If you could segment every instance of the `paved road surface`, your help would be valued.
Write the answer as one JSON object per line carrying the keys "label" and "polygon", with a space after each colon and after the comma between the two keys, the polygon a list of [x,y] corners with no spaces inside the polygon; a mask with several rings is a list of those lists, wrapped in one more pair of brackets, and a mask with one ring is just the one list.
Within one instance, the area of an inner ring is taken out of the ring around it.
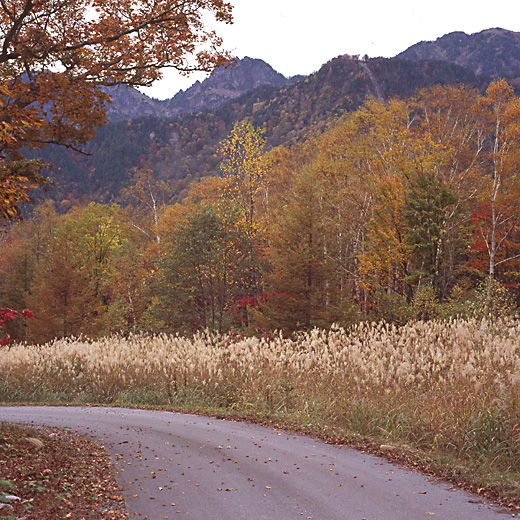
{"label": "paved road surface", "polygon": [[448,484],[435,483],[419,473],[400,469],[379,458],[344,447],[329,445],[306,437],[247,424],[168,412],[114,408],[60,407],[0,407],[0,421],[6,421],[63,427],[90,434],[104,445],[115,466],[116,476],[132,519],[243,520],[269,519],[274,520],[312,519],[317,520],[497,520],[515,517],[510,512],[500,511],[476,497],[455,489]]}

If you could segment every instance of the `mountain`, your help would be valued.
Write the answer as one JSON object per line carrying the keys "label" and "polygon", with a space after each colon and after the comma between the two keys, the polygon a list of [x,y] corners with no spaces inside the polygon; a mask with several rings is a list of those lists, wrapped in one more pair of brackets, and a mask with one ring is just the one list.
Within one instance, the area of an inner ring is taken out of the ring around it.
{"label": "mountain", "polygon": [[414,61],[425,60],[441,60],[454,63],[474,72],[475,74],[489,77],[520,78],[520,33],[498,28],[493,28],[469,35],[463,32],[452,32],[433,41],[417,43],[398,55],[397,57]]}
{"label": "mountain", "polygon": [[[219,67],[207,78],[202,82],[198,81],[187,90],[178,92],[173,98],[166,100],[153,99],[133,88],[118,87],[107,89],[113,99],[107,110],[109,120],[113,122],[144,117],[164,117],[169,118],[188,113],[196,113],[210,110],[257,88],[265,85],[281,88],[302,80],[302,76],[286,78],[262,60],[245,57],[234,62],[232,66]],[[450,62],[465,68],[480,76],[490,78],[501,77],[518,79],[515,83],[520,84],[520,33],[498,28],[493,28],[469,35],[463,32],[453,32],[441,37],[434,41],[417,43],[398,55],[397,58],[418,62],[422,60]],[[425,79],[416,80],[412,77],[412,82],[423,84]]]}
{"label": "mountain", "polygon": [[262,85],[281,87],[302,79],[298,76],[287,78],[273,69],[270,65],[262,60],[246,57],[237,60],[228,66],[220,66],[207,78],[203,82],[198,81],[186,90],[178,92],[173,98],[166,100],[159,100],[151,98],[133,88],[122,86],[104,89],[111,96],[112,102],[107,107],[108,116],[110,121],[117,121],[146,116],[165,117],[172,117],[187,113],[194,113],[214,108]]}
{"label": "mountain", "polygon": [[117,88],[111,91],[113,102],[109,107],[110,123],[98,131],[98,136],[86,146],[87,155],[54,146],[28,153],[29,157],[41,157],[55,166],[52,175],[56,181],[52,195],[61,210],[65,211],[79,200],[95,200],[99,202],[122,202],[121,191],[132,182],[132,173],[141,168],[150,168],[157,178],[167,181],[174,198],[181,199],[192,182],[202,177],[219,174],[219,158],[216,152],[219,142],[228,135],[235,122],[248,118],[252,124],[265,130],[268,149],[303,137],[311,130],[320,131],[344,113],[357,109],[368,95],[386,99],[393,97],[409,97],[419,88],[440,84],[465,84],[483,90],[494,76],[507,76],[520,85],[520,34],[500,29],[491,29],[467,36],[464,32],[451,33],[433,42],[420,42],[394,58],[361,59],[344,55],[329,61],[315,73],[307,77],[285,78],[262,60],[247,58],[238,61],[233,68],[218,68],[212,76],[165,101],[152,99],[134,89]]}
{"label": "mountain", "polygon": [[120,86],[103,88],[104,91],[109,94],[111,98],[111,102],[107,104],[107,114],[109,121],[117,121],[130,119],[138,117],[155,116],[159,116],[163,113],[161,101],[151,98],[134,88],[122,85]]}
{"label": "mountain", "polygon": [[263,85],[268,85],[276,87],[282,87],[301,78],[297,77],[289,79],[277,72],[269,65],[262,60],[245,57],[229,67],[218,67],[213,74],[202,82],[197,82],[185,91],[180,91],[171,99],[165,102],[166,111],[170,117],[184,113],[194,113],[214,108],[224,103],[256,88]]}
{"label": "mountain", "polygon": [[439,84],[463,83],[479,87],[483,82],[471,72],[457,65],[441,61],[419,61],[380,58],[363,60],[345,55],[334,59],[323,65],[319,71],[299,81],[279,86],[264,84],[237,97],[232,98],[215,108],[195,113],[185,113],[171,118],[152,116],[112,122],[99,130],[97,137],[86,146],[89,156],[51,146],[37,153],[55,166],[53,174],[56,180],[53,196],[65,211],[80,198],[102,202],[120,201],[119,193],[131,180],[131,172],[143,167],[151,168],[158,178],[168,181],[175,197],[181,198],[190,182],[204,176],[219,174],[219,159],[216,152],[219,142],[229,133],[235,122],[248,117],[254,126],[265,129],[268,148],[302,137],[311,129],[319,130],[344,113],[359,108],[367,95],[385,98],[400,96],[409,97],[419,88]]}

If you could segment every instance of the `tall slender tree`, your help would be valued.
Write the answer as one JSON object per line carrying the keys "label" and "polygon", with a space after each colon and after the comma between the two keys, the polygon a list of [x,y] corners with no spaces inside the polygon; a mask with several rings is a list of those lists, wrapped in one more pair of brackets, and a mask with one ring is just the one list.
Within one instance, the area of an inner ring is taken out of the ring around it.
{"label": "tall slender tree", "polygon": [[265,136],[262,130],[254,127],[250,121],[246,119],[236,123],[228,137],[221,142],[219,149],[221,159],[221,170],[227,180],[227,191],[228,195],[235,205],[242,210],[250,237],[258,231],[258,220],[259,206],[264,205],[264,209],[268,207],[268,186],[266,180],[266,164],[264,156]]}
{"label": "tall slender tree", "polygon": [[519,253],[499,260],[497,256],[499,251],[515,229],[520,217],[520,207],[517,200],[520,195],[520,179],[517,173],[520,166],[520,99],[515,96],[512,88],[505,80],[496,80],[488,87],[483,105],[484,114],[487,118],[489,141],[488,160],[485,171],[486,177],[483,193],[483,202],[489,206],[488,218],[479,222],[481,237],[485,244],[489,259],[489,266],[488,275],[489,279],[487,297],[490,302],[497,266],[518,258]]}
{"label": "tall slender tree", "polygon": [[280,210],[272,233],[269,254],[270,267],[267,276],[267,300],[262,306],[262,312],[257,314],[257,320],[261,326],[269,328],[279,328],[287,331],[307,328],[325,323],[324,317],[329,307],[336,303],[332,297],[337,287],[331,278],[333,273],[331,260],[334,256],[330,250],[330,221],[323,183],[310,168],[297,173],[284,207]]}

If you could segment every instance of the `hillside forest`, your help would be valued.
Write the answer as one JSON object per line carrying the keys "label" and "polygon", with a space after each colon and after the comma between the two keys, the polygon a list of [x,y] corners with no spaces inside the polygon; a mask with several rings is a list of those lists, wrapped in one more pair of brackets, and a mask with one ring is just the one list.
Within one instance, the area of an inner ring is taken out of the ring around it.
{"label": "hillside forest", "polygon": [[[367,95],[387,99],[395,97],[405,99],[413,95],[416,90],[439,84],[444,85],[463,84],[484,90],[491,79],[480,77],[457,65],[440,61],[425,60],[417,62],[395,58],[362,59],[344,54],[327,62],[315,73],[281,87],[271,84],[254,87],[255,83],[239,97],[230,99],[217,107],[203,106],[200,111],[167,116],[168,109],[160,104],[161,115],[150,115],[131,97],[137,91],[121,87],[109,93],[113,102],[105,107],[112,120],[104,126],[96,129],[96,137],[84,144],[84,154],[61,146],[51,145],[26,151],[24,156],[53,164],[52,171],[44,172],[55,181],[50,195],[56,203],[58,212],[63,213],[85,200],[103,203],[125,203],[121,193],[134,182],[133,175],[135,169],[146,167],[151,169],[155,177],[168,183],[173,201],[178,202],[186,196],[190,185],[205,177],[221,175],[218,145],[232,130],[234,123],[247,118],[253,125],[265,131],[266,149],[280,146],[292,140],[301,140],[309,132],[326,128],[330,121],[359,108]],[[217,93],[227,92],[236,84],[234,74],[245,68],[250,81],[263,79],[261,64],[250,70],[247,60],[241,60],[236,67],[218,71],[201,85],[219,79]],[[204,96],[196,90],[192,97],[200,102],[213,98],[213,94]],[[135,112],[129,112],[128,107],[134,107]]]}
{"label": "hillside forest", "polygon": [[50,200],[38,204],[28,219],[12,224],[0,251],[0,307],[32,310],[35,317],[10,323],[10,335],[16,339],[38,344],[70,335],[97,337],[113,333],[154,332],[190,333],[202,329],[260,335],[282,330],[286,333],[337,324],[344,326],[363,320],[385,320],[399,325],[410,320],[491,314],[514,314],[520,302],[520,100],[505,80],[494,80],[483,94],[469,86],[435,86],[420,90],[410,97],[385,101],[370,97],[356,110],[344,114],[324,131],[307,133],[304,138],[266,151],[264,130],[247,119],[241,120],[218,146],[219,175],[202,177],[180,202],[172,203],[171,186],[145,167],[135,171],[118,204],[76,204],[63,215]]}

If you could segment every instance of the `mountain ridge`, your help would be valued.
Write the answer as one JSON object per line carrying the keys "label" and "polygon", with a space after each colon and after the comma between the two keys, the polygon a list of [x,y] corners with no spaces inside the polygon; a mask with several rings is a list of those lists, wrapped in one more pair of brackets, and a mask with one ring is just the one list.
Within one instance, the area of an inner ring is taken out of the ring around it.
{"label": "mountain ridge", "polygon": [[418,42],[396,56],[396,57],[416,61],[424,59],[433,59],[451,62],[468,69],[476,74],[490,77],[520,78],[520,33],[500,28],[492,28],[475,33],[469,34],[459,31],[449,33],[438,38],[434,41],[426,41]]}
{"label": "mountain ridge", "polygon": [[185,90],[180,90],[171,98],[164,100],[155,99],[144,94],[134,88],[122,86],[111,88],[106,88],[105,92],[110,94],[112,101],[107,107],[107,115],[111,122],[145,116],[160,117],[173,117],[187,113],[194,113],[212,109],[224,103],[256,88],[263,85],[281,87],[300,80],[302,76],[287,78],[261,59],[250,58],[246,56],[226,66],[219,67],[207,78],[201,82],[197,81],[191,86]]}
{"label": "mountain ridge", "polygon": [[[132,88],[118,87],[108,90],[112,98],[112,103],[106,108],[110,122],[146,117],[164,117],[169,118],[188,113],[196,113],[214,109],[225,103],[257,88],[266,85],[279,88],[304,80],[304,75],[287,78],[275,70],[262,59],[246,57],[237,59],[233,66],[218,67],[206,80],[196,82],[190,87],[175,94],[171,99],[157,100]],[[434,41],[424,41],[416,43],[393,58],[417,62],[424,60],[449,62],[463,67],[479,76],[492,78],[503,77],[510,79],[515,86],[520,86],[520,33],[498,28],[493,28],[470,34],[460,31],[452,32],[438,38]],[[332,59],[342,59],[341,55]]]}
{"label": "mountain ridge", "polygon": [[[149,168],[157,179],[166,181],[175,200],[181,200],[191,182],[206,176],[219,175],[218,145],[229,133],[236,122],[248,118],[254,126],[264,130],[268,149],[302,138],[310,131],[321,131],[343,114],[357,109],[368,95],[386,100],[393,97],[408,98],[418,89],[435,85],[463,84],[483,91],[491,80],[482,72],[487,69],[487,63],[493,64],[497,42],[506,41],[511,48],[500,51],[505,55],[515,52],[520,34],[500,29],[490,29],[475,36],[459,32],[441,37],[444,55],[433,54],[429,44],[425,47],[435,59],[423,59],[424,48],[421,43],[411,47],[413,57],[372,58],[343,55],[330,60],[314,73],[304,78],[285,78],[262,60],[248,58],[231,69],[222,69],[209,78],[166,101],[154,100],[132,89],[117,89],[111,109],[120,111],[119,117],[98,130],[98,137],[86,145],[87,155],[51,146],[28,155],[41,158],[55,166],[52,174],[56,180],[53,197],[64,212],[79,200],[125,203],[121,195],[139,169]],[[461,56],[483,56],[482,67],[474,67],[479,74],[454,62]],[[177,115],[165,117],[163,109],[169,104],[172,111],[176,105],[185,107]],[[472,40],[481,51],[472,53],[465,50]],[[517,69],[510,69],[511,75],[520,78],[520,62]],[[495,74],[506,72],[495,61]],[[212,107],[203,109],[205,96]]]}

